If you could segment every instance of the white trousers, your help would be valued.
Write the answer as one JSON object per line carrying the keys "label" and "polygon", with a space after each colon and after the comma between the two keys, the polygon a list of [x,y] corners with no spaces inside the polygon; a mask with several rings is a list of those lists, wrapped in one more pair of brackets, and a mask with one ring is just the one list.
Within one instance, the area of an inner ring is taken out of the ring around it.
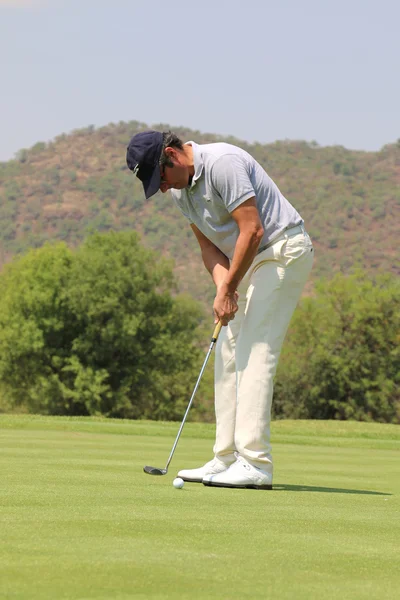
{"label": "white trousers", "polygon": [[270,441],[270,426],[273,383],[283,342],[292,316],[312,267],[314,255],[312,243],[302,225],[288,230],[276,239],[272,245],[257,255],[238,288],[239,295],[238,310],[233,321],[221,330],[215,350],[215,391],[216,437],[213,453],[227,463],[233,461],[233,453],[237,452],[251,463],[272,474],[273,468]]}

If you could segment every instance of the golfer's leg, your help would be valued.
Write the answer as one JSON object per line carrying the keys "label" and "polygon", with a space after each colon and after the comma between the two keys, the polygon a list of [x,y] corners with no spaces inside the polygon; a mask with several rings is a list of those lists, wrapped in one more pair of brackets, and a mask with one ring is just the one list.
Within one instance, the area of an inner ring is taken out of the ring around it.
{"label": "golfer's leg", "polygon": [[239,333],[241,320],[242,320],[245,306],[244,298],[239,304],[239,308],[234,320],[230,322],[228,326],[222,327],[215,350],[215,403],[216,425],[216,439],[214,447],[214,453],[222,460],[229,462],[233,462],[236,449],[234,440],[235,434],[236,411],[237,399],[236,370],[236,362],[235,358],[236,346],[236,340]]}
{"label": "golfer's leg", "polygon": [[309,249],[300,249],[301,256],[284,268],[287,260],[274,260],[274,248],[266,250],[266,260],[257,265],[250,276],[246,312],[236,346],[236,357],[238,396],[235,433],[235,444],[238,452],[253,464],[272,474],[272,462],[270,442],[270,425],[273,390],[273,382],[277,367],[281,349],[289,323],[312,266],[313,256]]}

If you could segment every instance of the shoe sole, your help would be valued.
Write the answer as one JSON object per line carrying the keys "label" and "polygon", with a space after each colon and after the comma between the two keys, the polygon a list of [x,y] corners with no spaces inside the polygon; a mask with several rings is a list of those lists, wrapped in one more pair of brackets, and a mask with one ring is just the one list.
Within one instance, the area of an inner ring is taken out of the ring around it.
{"label": "shoe sole", "polygon": [[[201,478],[202,479],[198,478],[196,479],[180,476],[178,473],[177,477],[180,477],[183,481],[193,483],[203,483],[203,479]],[[219,473],[214,473],[217,474]]]}
{"label": "shoe sole", "polygon": [[208,481],[202,481],[203,485],[211,487],[235,488],[244,489],[270,490],[272,490],[273,489],[272,484],[261,485],[249,484],[238,485],[230,484],[219,483]]}

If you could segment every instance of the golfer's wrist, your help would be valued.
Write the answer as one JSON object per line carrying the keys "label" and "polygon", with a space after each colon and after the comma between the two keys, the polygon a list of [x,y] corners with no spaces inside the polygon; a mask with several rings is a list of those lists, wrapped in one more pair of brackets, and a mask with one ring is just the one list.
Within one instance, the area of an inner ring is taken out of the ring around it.
{"label": "golfer's wrist", "polygon": [[229,296],[234,294],[236,291],[236,286],[235,286],[228,282],[224,281],[218,286],[217,287],[217,291],[223,295]]}

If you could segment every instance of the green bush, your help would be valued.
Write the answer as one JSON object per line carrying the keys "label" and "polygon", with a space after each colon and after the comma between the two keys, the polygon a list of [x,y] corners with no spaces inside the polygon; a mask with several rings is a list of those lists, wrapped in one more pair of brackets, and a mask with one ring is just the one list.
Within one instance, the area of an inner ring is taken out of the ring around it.
{"label": "green bush", "polygon": [[181,418],[194,383],[199,361],[199,325],[203,315],[198,305],[186,298],[173,296],[175,284],[170,264],[140,246],[137,235],[133,233],[93,235],[74,253],[62,243],[31,251],[5,268],[0,277],[0,385],[14,406],[26,406],[30,411],[48,414],[84,415],[102,414],[115,417],[161,419]]}
{"label": "green bush", "polygon": [[302,301],[293,318],[289,335],[284,347],[277,375],[274,409],[276,417],[323,419],[348,419],[394,423],[400,423],[400,282],[394,276],[387,274],[381,275],[372,280],[362,270],[350,276],[337,275],[329,282],[319,282],[316,286],[315,295]]}

